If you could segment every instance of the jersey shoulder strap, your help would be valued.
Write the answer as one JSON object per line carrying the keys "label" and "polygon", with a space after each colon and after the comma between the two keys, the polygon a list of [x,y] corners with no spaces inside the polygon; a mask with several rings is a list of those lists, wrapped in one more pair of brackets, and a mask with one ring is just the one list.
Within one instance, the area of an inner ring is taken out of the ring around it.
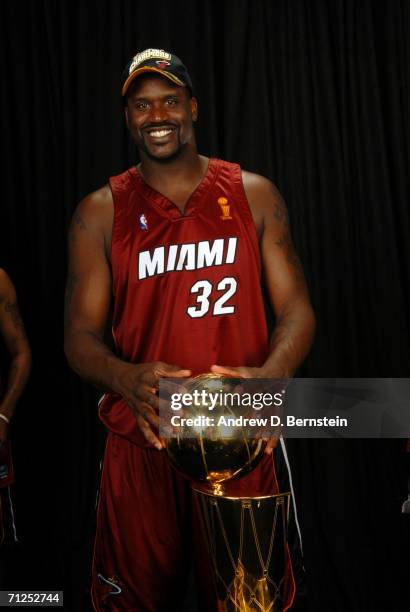
{"label": "jersey shoulder strap", "polygon": [[114,198],[114,199],[128,194],[131,190],[135,190],[136,184],[132,177],[131,168],[119,174],[111,177],[110,176],[109,182]]}

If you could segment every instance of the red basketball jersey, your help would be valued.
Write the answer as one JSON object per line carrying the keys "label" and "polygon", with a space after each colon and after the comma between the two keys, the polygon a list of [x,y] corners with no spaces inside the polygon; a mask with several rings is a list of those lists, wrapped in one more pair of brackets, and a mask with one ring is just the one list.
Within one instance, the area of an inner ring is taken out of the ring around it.
{"label": "red basketball jersey", "polygon": [[[183,213],[169,200],[146,183],[135,167],[109,180],[114,200],[114,219],[112,237],[112,272],[114,297],[113,334],[118,356],[127,361],[135,363],[162,361],[192,370],[193,375],[208,372],[212,364],[239,366],[261,366],[268,355],[268,338],[261,287],[261,265],[256,231],[241,179],[241,170],[238,165],[211,158],[206,174],[190,198]],[[135,419],[123,400],[114,394],[105,395],[100,407],[100,416],[109,429],[140,444],[146,445],[136,427]]]}

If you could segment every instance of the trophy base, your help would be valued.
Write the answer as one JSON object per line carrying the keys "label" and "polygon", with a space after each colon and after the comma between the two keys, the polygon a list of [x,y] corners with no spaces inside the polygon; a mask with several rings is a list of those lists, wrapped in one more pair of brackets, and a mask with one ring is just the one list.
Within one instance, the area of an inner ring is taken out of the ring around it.
{"label": "trophy base", "polygon": [[212,492],[208,493],[193,487],[198,500],[207,543],[213,566],[220,609],[224,612],[281,612],[285,601],[287,532],[290,504],[290,493],[250,498],[216,495]]}

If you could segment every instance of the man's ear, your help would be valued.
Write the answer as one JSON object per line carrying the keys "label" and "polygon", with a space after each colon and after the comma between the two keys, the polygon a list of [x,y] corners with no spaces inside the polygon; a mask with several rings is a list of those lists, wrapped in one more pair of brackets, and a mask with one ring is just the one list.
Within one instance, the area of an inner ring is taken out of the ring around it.
{"label": "man's ear", "polygon": [[128,109],[126,105],[124,108],[125,119],[128,130],[129,128],[129,124]]}
{"label": "man's ear", "polygon": [[195,122],[197,121],[198,117],[198,103],[195,97],[192,97],[190,101],[191,107],[191,111],[192,121]]}

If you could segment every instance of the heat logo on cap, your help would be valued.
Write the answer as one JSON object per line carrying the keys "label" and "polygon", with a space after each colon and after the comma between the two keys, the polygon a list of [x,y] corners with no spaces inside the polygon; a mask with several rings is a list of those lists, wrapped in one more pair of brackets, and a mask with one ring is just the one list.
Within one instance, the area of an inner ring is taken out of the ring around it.
{"label": "heat logo on cap", "polygon": [[157,60],[155,63],[157,64],[158,68],[163,69],[170,65],[170,62],[169,62],[165,60]]}
{"label": "heat logo on cap", "polygon": [[219,197],[217,201],[217,202],[221,209],[222,213],[222,214],[220,218],[223,220],[231,220],[232,218],[230,215],[230,206],[228,203],[228,199],[225,197]]}

